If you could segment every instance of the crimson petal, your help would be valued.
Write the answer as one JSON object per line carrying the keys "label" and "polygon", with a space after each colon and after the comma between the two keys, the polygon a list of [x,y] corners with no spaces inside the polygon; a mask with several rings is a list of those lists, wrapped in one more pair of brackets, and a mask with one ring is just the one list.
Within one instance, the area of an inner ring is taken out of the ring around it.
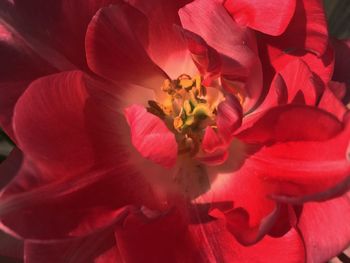
{"label": "crimson petal", "polygon": [[86,36],[86,48],[88,65],[96,73],[108,79],[116,81],[126,81],[135,83],[149,88],[153,88],[157,89],[162,83],[166,76],[150,59],[144,47],[148,40],[147,18],[141,12],[129,5],[121,1],[116,5],[100,9],[89,24]]}

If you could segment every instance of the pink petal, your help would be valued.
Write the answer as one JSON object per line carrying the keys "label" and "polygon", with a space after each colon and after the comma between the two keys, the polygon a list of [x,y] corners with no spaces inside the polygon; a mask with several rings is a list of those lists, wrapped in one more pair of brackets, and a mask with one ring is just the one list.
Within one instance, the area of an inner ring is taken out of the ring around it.
{"label": "pink petal", "polygon": [[276,0],[267,2],[260,0],[249,1],[245,0],[241,0],[237,1],[230,0],[225,2],[225,6],[236,22],[243,26],[247,26],[267,34],[276,36],[282,34],[285,30],[289,24],[293,16],[295,9],[295,5],[296,1],[290,0],[282,2]]}
{"label": "pink petal", "polygon": [[139,85],[158,90],[162,83],[167,76],[151,61],[144,47],[147,41],[147,19],[141,12],[124,2],[120,2],[116,5],[100,9],[89,24],[86,36],[86,48],[88,65],[94,72],[110,80],[132,82]]}
{"label": "pink petal", "polygon": [[175,165],[177,157],[178,146],[175,137],[174,133],[172,133],[161,119],[150,113],[149,114],[143,106],[133,105],[125,109],[125,116],[130,127],[131,133],[132,143],[142,156],[156,163],[169,168]]}
{"label": "pink petal", "polygon": [[350,195],[347,193],[340,197],[325,202],[317,203],[307,203],[303,206],[303,210],[299,222],[298,227],[303,237],[306,248],[307,262],[313,263],[320,262],[326,262],[340,253],[348,247],[350,238],[350,228],[349,224],[350,218]]}

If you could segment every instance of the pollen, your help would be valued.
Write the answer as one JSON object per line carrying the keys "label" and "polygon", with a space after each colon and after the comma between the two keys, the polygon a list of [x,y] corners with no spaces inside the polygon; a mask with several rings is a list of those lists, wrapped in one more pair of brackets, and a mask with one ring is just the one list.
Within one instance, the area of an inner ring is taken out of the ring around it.
{"label": "pollen", "polygon": [[173,131],[176,135],[181,151],[188,149],[196,151],[203,135],[206,127],[209,126],[216,128],[216,109],[218,102],[209,98],[208,95],[207,88],[202,83],[202,79],[200,75],[196,75],[192,77],[186,74],[182,74],[177,78],[172,80],[168,79],[165,79],[161,87],[161,91],[166,93],[166,98],[161,101],[149,101],[148,111],[163,119],[169,129]]}

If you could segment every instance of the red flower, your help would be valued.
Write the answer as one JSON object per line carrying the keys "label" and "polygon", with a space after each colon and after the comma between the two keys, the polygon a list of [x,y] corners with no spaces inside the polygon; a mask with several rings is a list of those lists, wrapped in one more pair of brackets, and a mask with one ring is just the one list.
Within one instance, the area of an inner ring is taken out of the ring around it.
{"label": "red flower", "polygon": [[[347,157],[350,131],[349,114],[340,100],[344,96],[345,84],[331,81],[334,63],[333,47],[329,44],[322,6],[319,1],[288,1],[284,2],[196,0],[192,1],[88,1],[58,1],[58,7],[39,0],[29,5],[27,1],[16,1],[14,6],[8,4],[0,29],[2,42],[0,52],[7,56],[1,87],[0,123],[18,146],[0,168],[6,176],[0,199],[1,230],[24,241],[24,255],[28,262],[230,262],[322,262],[331,258],[348,246],[350,238],[349,184],[350,163]],[[334,76],[337,81],[347,82],[340,57]],[[38,6],[47,8],[42,16],[32,17]]]}

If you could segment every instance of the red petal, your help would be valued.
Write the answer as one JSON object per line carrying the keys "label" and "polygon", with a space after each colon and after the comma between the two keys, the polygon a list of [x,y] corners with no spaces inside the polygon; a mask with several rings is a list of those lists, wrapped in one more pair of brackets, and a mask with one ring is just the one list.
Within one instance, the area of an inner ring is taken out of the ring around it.
{"label": "red petal", "polygon": [[129,215],[122,226],[117,227],[115,232],[117,244],[122,258],[124,262],[133,263],[143,262],[146,258],[148,262],[167,262],[171,263],[190,262],[202,262],[198,257],[200,256],[200,251],[196,250],[195,245],[191,239],[187,230],[187,226],[179,212],[175,211],[172,211],[167,214],[162,215],[158,218],[152,220],[141,214]]}
{"label": "red petal", "polygon": [[340,253],[348,247],[350,238],[350,227],[349,223],[350,219],[350,195],[347,193],[341,197],[324,202],[318,203],[307,203],[303,206],[303,210],[298,225],[304,240],[306,248],[307,262],[326,262]]}
{"label": "red petal", "polygon": [[[283,107],[279,107],[272,110],[263,117],[251,128],[236,136],[248,143],[259,143],[264,142],[265,146],[250,156],[249,159],[255,172],[267,186],[269,193],[285,196],[277,200],[288,200],[287,196],[301,197],[310,199],[321,198],[330,198],[347,188],[347,177],[350,171],[350,165],[347,159],[347,149],[349,142],[349,126],[344,127],[337,119],[323,111],[310,107],[289,105]],[[247,160],[245,165],[249,164]]]}
{"label": "red petal", "polygon": [[28,82],[16,82],[14,83],[1,83],[0,86],[0,125],[1,127],[13,141],[17,141],[15,139],[12,122],[14,108],[17,101],[29,84]]}
{"label": "red petal", "polygon": [[207,44],[219,53],[221,60],[221,75],[227,80],[243,83],[244,90],[241,90],[246,98],[244,107],[246,112],[252,108],[260,97],[262,86],[262,79],[260,74],[261,66],[256,55],[256,45],[254,36],[250,30],[243,29],[234,22],[220,2],[207,0],[199,0],[191,3],[180,9],[179,13],[182,25],[186,29],[202,37]]}
{"label": "red petal", "polygon": [[239,244],[227,230],[221,221],[206,217],[202,218],[201,211],[194,211],[196,218],[194,223],[190,223],[187,217],[187,211],[173,211],[152,220],[141,215],[132,215],[128,217],[124,225],[117,228],[116,233],[118,247],[123,260],[130,263],[137,262],[142,262],[146,257],[149,262],[163,262],[176,263],[189,262],[193,263],[200,262],[263,262],[268,258],[271,263],[284,262],[289,263],[303,262],[305,255],[302,241],[296,230],[292,230],[280,238],[274,238],[266,237],[262,241],[255,245],[246,247]]}
{"label": "red petal", "polygon": [[263,148],[259,151],[250,157],[254,166],[265,184],[269,185],[271,194],[282,197],[275,199],[299,203],[304,200],[313,200],[330,198],[348,189],[348,178],[350,171],[350,165],[347,159],[347,150],[349,143],[349,135],[350,129],[348,127],[340,133],[326,141],[316,142],[315,141],[282,143]]}
{"label": "red petal", "polygon": [[[96,12],[101,8],[117,2],[117,0],[67,0],[51,2],[43,0],[34,0],[30,2],[23,0],[16,0],[14,8],[16,21],[17,23],[21,18],[18,28],[23,28],[33,36],[37,37],[48,46],[53,47],[75,64],[81,68],[87,68],[86,65],[84,42],[86,31],[88,24]],[[37,9],[43,11],[38,13]]]}
{"label": "red petal", "polygon": [[302,240],[296,230],[290,230],[287,234],[280,238],[276,238],[266,237],[256,244],[249,246],[244,246],[238,243],[228,231],[221,224],[214,222],[201,225],[192,226],[196,239],[200,245],[201,252],[206,254],[206,256],[210,262],[240,262],[244,263],[257,262],[266,262],[277,263],[281,262],[290,263],[295,263],[304,262],[305,254]]}
{"label": "red petal", "polygon": [[308,52],[300,51],[296,51],[285,54],[285,53],[280,52],[279,56],[274,58],[272,56],[272,63],[274,68],[278,72],[284,69],[290,63],[294,61],[299,59],[307,65],[310,71],[314,73],[316,78],[322,82],[327,85],[330,80],[331,80],[333,72],[334,66],[334,52],[330,45],[325,52],[321,57],[318,57],[312,53]]}
{"label": "red petal", "polygon": [[225,6],[236,22],[243,26],[247,26],[267,34],[276,36],[280,35],[284,32],[293,16],[295,9],[296,1],[290,0],[281,2],[277,0],[270,1],[268,2],[260,0],[249,1],[245,0],[239,0],[237,1],[229,0],[225,2]]}
{"label": "red petal", "polygon": [[237,98],[232,95],[227,95],[225,101],[221,102],[218,106],[217,111],[217,118],[216,120],[219,133],[221,134],[226,141],[229,141],[232,137],[235,131],[241,126],[243,114],[241,105]]}
{"label": "red petal", "polygon": [[146,158],[156,163],[169,168],[175,165],[177,157],[177,153],[178,147],[174,133],[172,133],[161,119],[150,113],[149,114],[143,106],[133,105],[125,109],[125,116],[130,127],[132,142],[134,146],[144,158]]}
{"label": "red petal", "polygon": [[[24,255],[27,263],[33,263],[44,262],[57,263],[73,261],[77,263],[94,262],[99,262],[103,263],[112,262],[118,262],[117,248],[115,242],[115,240],[112,229],[108,229],[89,236],[84,238],[74,238],[45,242],[25,241],[25,246]],[[108,253],[110,261],[98,261]],[[112,253],[114,249],[114,254]]]}
{"label": "red petal", "polygon": [[[120,101],[101,90],[100,86],[111,85],[107,83],[101,83],[86,76],[79,72],[66,72],[40,79],[32,83],[16,105],[15,116],[16,135],[19,145],[27,157],[16,177],[7,188],[2,196],[1,209],[4,224],[22,236],[33,238],[42,237],[48,238],[71,235],[84,235],[93,229],[113,222],[118,217],[118,209],[128,204],[146,204],[152,208],[156,204],[151,186],[146,177],[155,175],[155,171],[143,164],[139,167],[140,162],[131,144],[127,124],[120,108]],[[35,162],[34,167],[29,159]]]}
{"label": "red petal", "polygon": [[188,48],[192,55],[192,57],[199,71],[204,78],[204,83],[211,83],[212,78],[216,77],[220,74],[221,70],[221,60],[219,55],[216,50],[209,46],[205,41],[205,40],[198,35],[192,32],[182,28],[178,28],[180,29],[187,43]]}
{"label": "red petal", "polygon": [[23,258],[23,245],[24,247],[23,241],[15,238],[1,231],[0,230],[0,259],[4,260],[1,256],[5,256],[14,259],[22,260]]}
{"label": "red petal", "polygon": [[318,107],[330,113],[335,116],[341,121],[342,121],[344,116],[347,111],[347,109],[331,90],[331,89],[327,87],[324,91],[320,101],[318,105]]}
{"label": "red petal", "polygon": [[[236,153],[231,153],[230,158],[225,164],[224,172],[220,173],[220,169],[211,185],[211,189],[203,198],[207,201],[211,202],[213,210],[210,215],[224,219],[230,232],[236,237],[239,242],[248,245],[254,244],[263,238],[265,234],[271,230],[278,216],[279,211],[276,207],[275,202],[267,198],[267,191],[264,184],[255,176],[256,172],[249,164],[236,163],[241,157]],[[227,210],[217,209],[216,203],[233,203],[235,209]],[[227,172],[228,170],[233,172]]]}
{"label": "red petal", "polygon": [[343,126],[334,116],[316,108],[302,105],[293,105],[289,104],[287,105],[273,108],[258,118],[254,126],[244,131],[237,135],[238,138],[248,143],[286,142],[287,141],[310,141],[325,140],[331,138],[342,130]]}
{"label": "red petal", "polygon": [[161,85],[166,76],[150,59],[144,48],[147,41],[147,19],[141,12],[134,8],[123,2],[118,2],[120,4],[101,9],[94,17],[89,25],[86,37],[86,41],[87,59],[89,67],[98,74],[106,78],[117,81],[123,81],[132,82],[150,88],[158,89]]}
{"label": "red petal", "polygon": [[205,131],[202,143],[202,149],[207,152],[210,153],[216,150],[216,149],[224,144],[220,137],[219,136],[213,129],[212,127],[208,126]]}
{"label": "red petal", "polygon": [[317,98],[317,89],[314,82],[312,73],[306,64],[302,60],[296,59],[291,62],[283,69],[278,72],[283,78],[286,84],[288,96],[288,103],[294,101],[298,95],[301,91],[303,99],[307,105],[315,105]]}
{"label": "red petal", "polygon": [[345,83],[342,83],[334,81],[330,81],[328,85],[330,90],[331,90],[336,97],[337,98],[340,100],[341,100],[346,96],[347,88]]}
{"label": "red petal", "polygon": [[148,40],[147,49],[148,53],[153,60],[158,65],[173,79],[175,79],[183,73],[190,75],[196,74],[196,68],[187,49],[187,45],[182,39],[181,35],[174,27],[175,24],[179,24],[178,9],[187,4],[190,0],[171,1],[155,0],[145,1],[139,0],[130,0],[126,1],[144,13],[148,19]]}
{"label": "red petal", "polygon": [[322,1],[316,0],[302,0],[300,1],[296,1],[296,10],[292,19],[289,25],[284,33],[278,37],[274,38],[271,37],[271,43],[284,50],[295,50],[295,49],[312,51],[313,52],[320,56],[326,51],[328,43],[328,35],[327,24],[324,12]]}

